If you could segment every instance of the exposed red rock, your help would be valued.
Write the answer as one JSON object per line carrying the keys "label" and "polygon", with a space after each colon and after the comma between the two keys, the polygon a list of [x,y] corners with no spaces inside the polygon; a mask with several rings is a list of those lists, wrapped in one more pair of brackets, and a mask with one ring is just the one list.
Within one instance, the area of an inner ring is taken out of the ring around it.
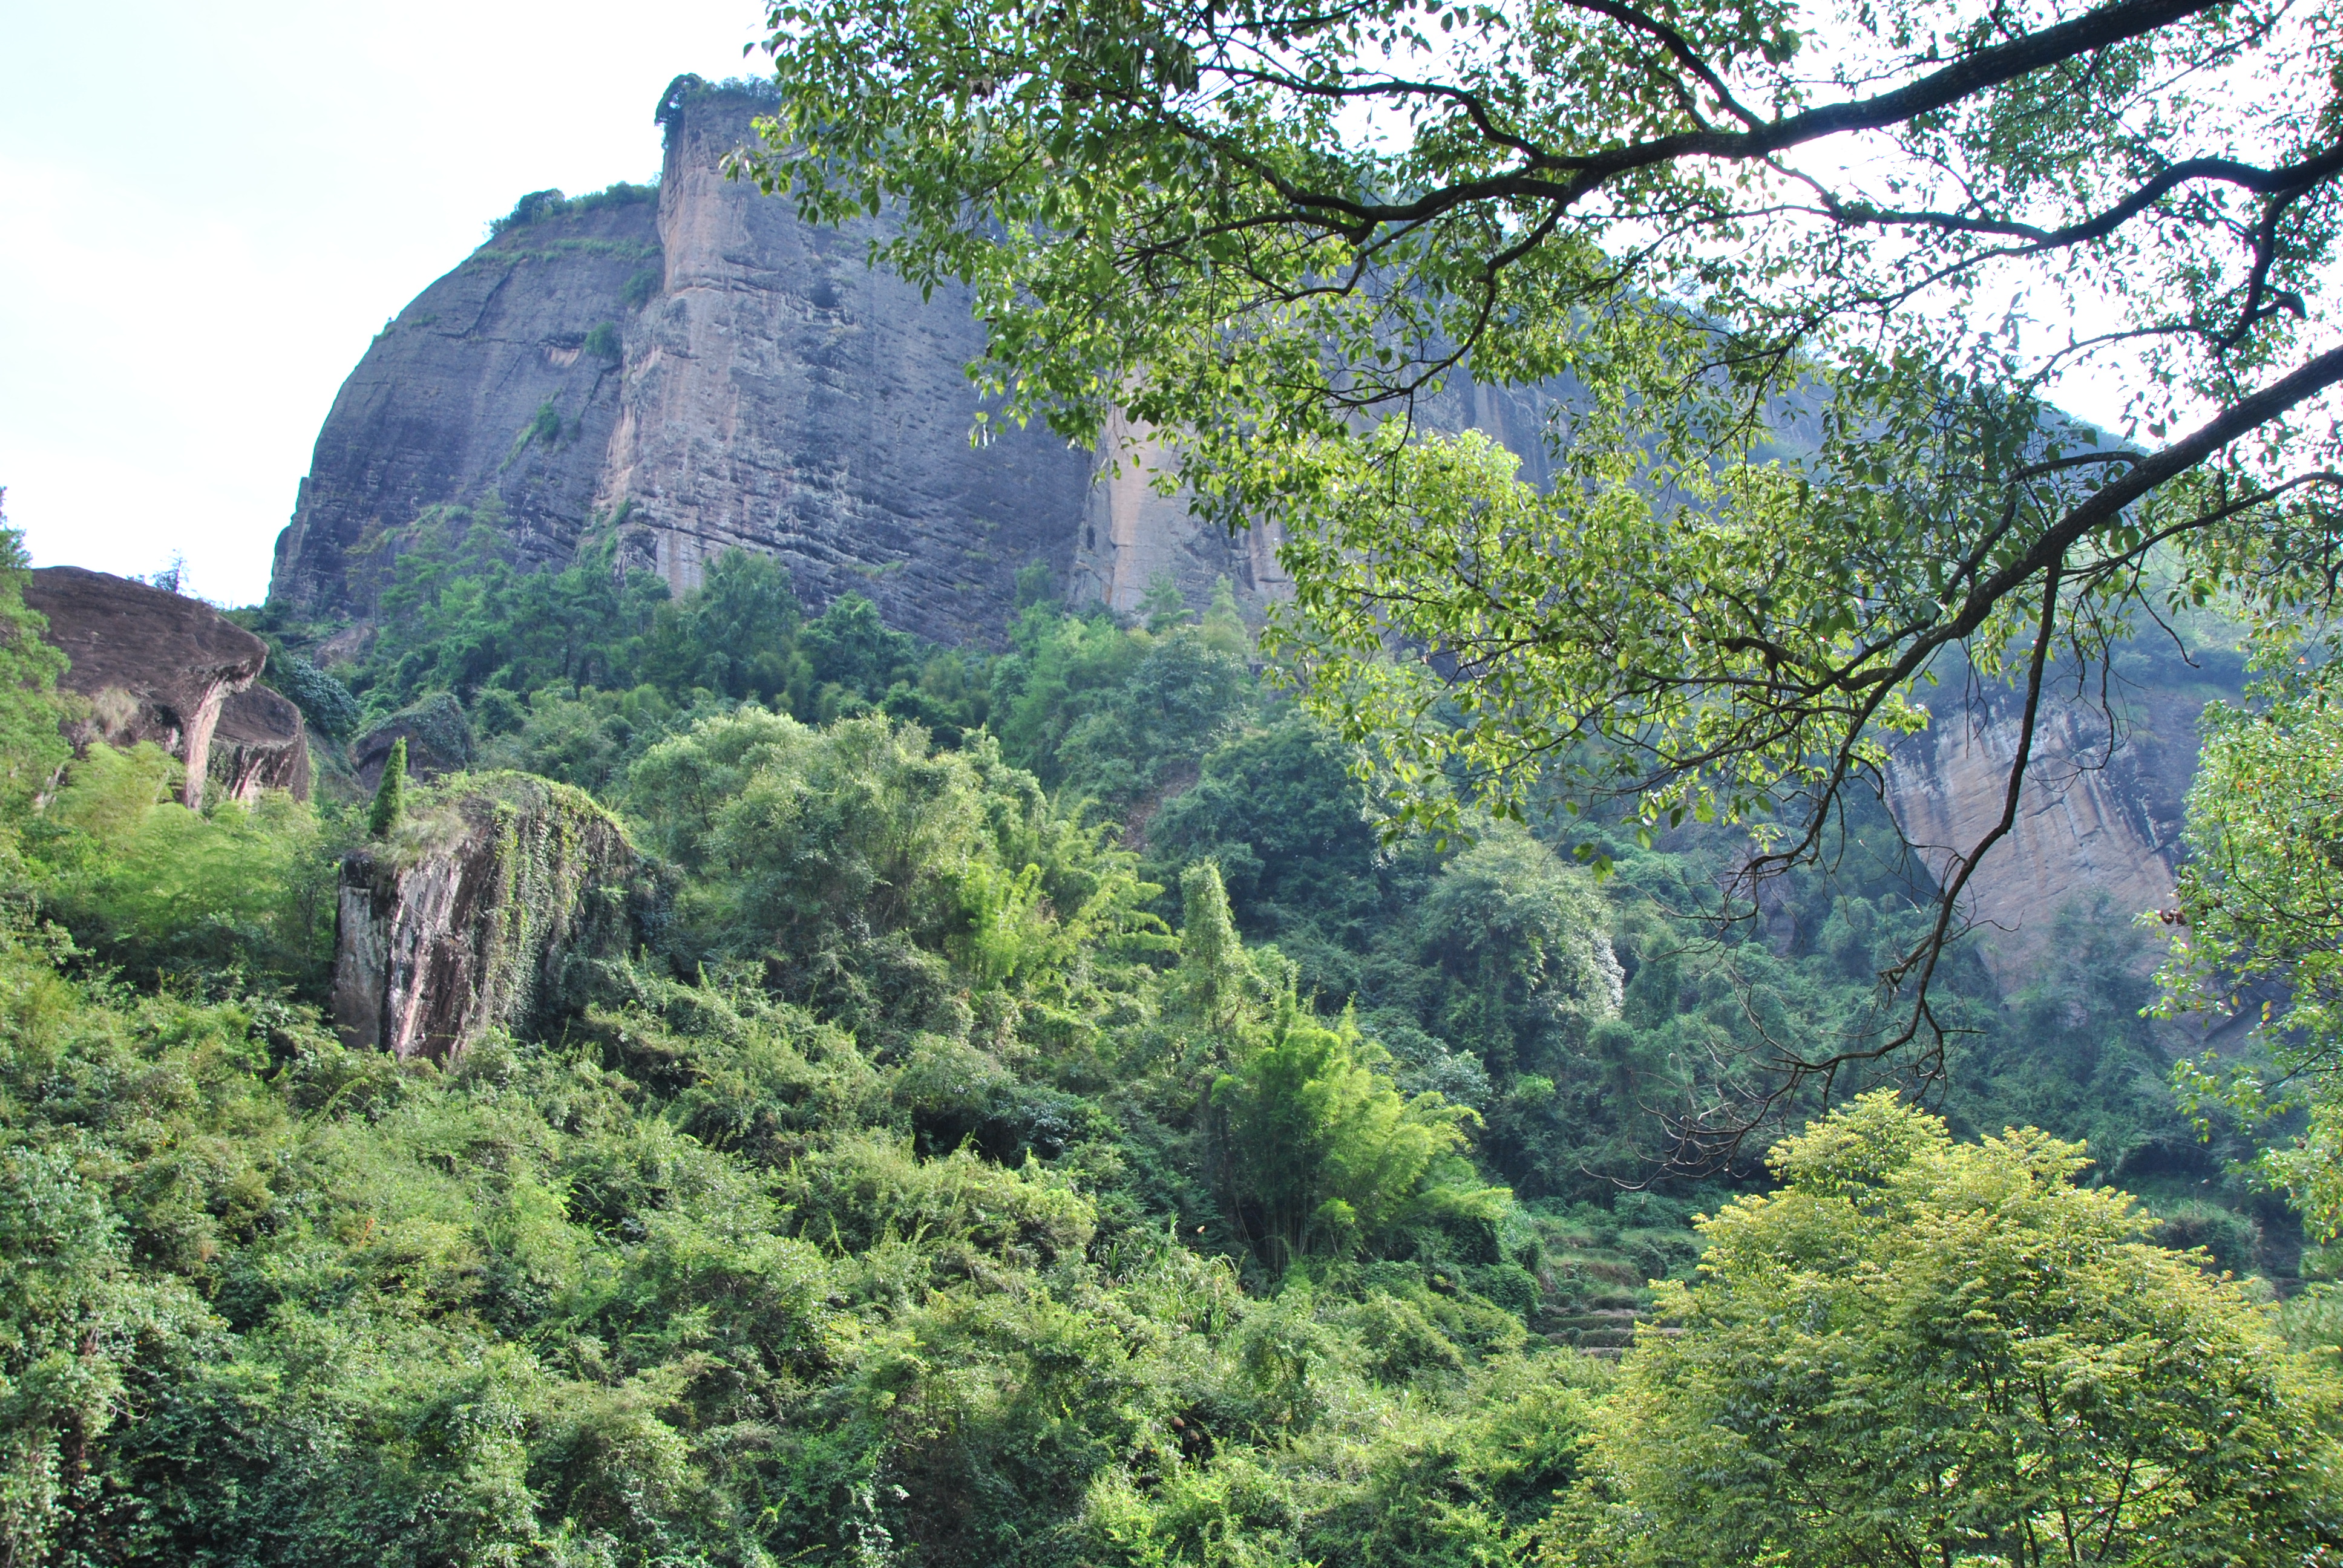
{"label": "exposed red rock", "polygon": [[297,707],[277,693],[253,685],[266,663],[266,646],[204,602],[110,574],[60,566],[31,572],[24,593],[26,604],[48,618],[47,639],[71,660],[61,686],[89,699],[89,716],[77,726],[76,745],[98,739],[120,747],[153,741],[186,764],[182,799],[191,808],[200,808],[215,770],[231,794],[246,799],[264,788],[282,788],[306,799],[312,780],[305,723]]}
{"label": "exposed red rock", "polygon": [[473,776],[454,796],[423,797],[390,839],[351,856],[342,867],[332,1000],[334,1021],[347,1046],[384,1049],[401,1058],[451,1059],[493,1029],[527,1031],[582,1004],[595,961],[624,955],[638,936],[641,910],[659,896],[649,873],[615,819],[576,789],[515,772]]}

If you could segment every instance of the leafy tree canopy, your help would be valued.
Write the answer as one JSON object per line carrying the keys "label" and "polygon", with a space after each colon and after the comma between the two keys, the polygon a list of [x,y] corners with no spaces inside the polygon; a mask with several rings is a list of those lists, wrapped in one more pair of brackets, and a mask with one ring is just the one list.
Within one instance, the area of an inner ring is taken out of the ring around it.
{"label": "leafy tree canopy", "polygon": [[2197,1012],[2212,1021],[2244,1014],[2254,1029],[2249,1049],[2224,1063],[2217,1050],[2179,1067],[2178,1078],[2200,1112],[2220,1104],[2258,1126],[2293,1111],[2293,1133],[2264,1154],[2262,1174],[2288,1190],[2322,1241],[2343,1234],[2343,710],[2338,710],[2334,668],[2298,666],[2288,656],[2300,639],[2286,638],[2272,646],[2275,667],[2258,685],[2263,701],[2251,709],[2216,703],[2207,709],[2205,747],[2188,802],[2187,846],[2172,910],[2176,941],[2161,973],[2164,1012]]}
{"label": "leafy tree canopy", "polygon": [[[1319,709],[1389,767],[1403,816],[1453,820],[1461,781],[1503,813],[1523,810],[1540,775],[1571,804],[1624,798],[1643,822],[1747,818],[1765,845],[1758,870],[1815,853],[1843,788],[1880,763],[1884,741],[1925,722],[1913,694],[1955,656],[2026,688],[2021,769],[2042,688],[2066,656],[2089,661],[2155,608],[2151,562],[2181,602],[2235,588],[2268,612],[2327,593],[2342,356],[2328,287],[2343,175],[2343,32],[2321,7],[2192,0],[1675,3],[1377,0],[1335,7],[1134,0],[781,0],[769,10],[779,102],[746,170],[820,221],[889,214],[872,253],[918,283],[969,282],[990,336],[976,375],[1004,417],[1096,438],[1118,408],[1172,447],[1172,471],[1208,518],[1282,525],[1299,609],[1282,628]],[[1527,479],[1516,455],[1475,434],[1477,387],[1544,387],[1559,399]],[[2086,428],[2051,406],[2062,377],[2117,376],[2131,393],[2123,433]],[[1950,867],[1943,913],[1889,970],[1925,983],[1970,867],[2009,828],[2005,816]]]}
{"label": "leafy tree canopy", "polygon": [[1695,1280],[1659,1287],[1666,1331],[1645,1330],[1601,1425],[1611,1508],[1584,1536],[1556,1532],[1555,1560],[1811,1565],[1966,1561],[2015,1563],[2304,1563],[2343,1546],[2343,1520],[2326,1459],[2343,1399],[2328,1368],[2288,1353],[2233,1284],[2145,1240],[2146,1219],[2122,1191],[2077,1188],[2082,1150],[2030,1130],[1966,1145],[1885,1091],[1865,1096],[1777,1146],[1768,1158],[1782,1189],[1736,1200],[1701,1227],[1709,1244]]}

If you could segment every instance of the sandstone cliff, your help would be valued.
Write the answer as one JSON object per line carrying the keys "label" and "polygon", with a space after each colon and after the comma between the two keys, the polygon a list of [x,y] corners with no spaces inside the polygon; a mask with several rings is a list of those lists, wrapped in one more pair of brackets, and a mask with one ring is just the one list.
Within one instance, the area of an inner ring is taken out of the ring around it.
{"label": "sandstone cliff", "polygon": [[364,572],[388,532],[408,526],[432,506],[476,503],[494,492],[508,515],[508,551],[524,565],[567,564],[589,518],[617,417],[621,371],[615,350],[629,297],[645,298],[662,276],[655,206],[647,191],[640,197],[511,226],[423,292],[382,330],[340,390],[320,432],[292,522],[278,538],[270,597],[307,611],[369,610]]}
{"label": "sandstone cliff", "polygon": [[283,789],[306,799],[312,780],[307,731],[299,709],[279,694],[254,684],[266,664],[266,645],[205,603],[142,583],[79,568],[59,567],[32,572],[24,592],[26,604],[48,618],[47,638],[71,660],[61,685],[89,701],[77,742],[94,739],[120,746],[153,741],[186,764],[182,799],[192,808],[201,808],[208,784],[216,783],[235,798],[248,799],[262,789]]}
{"label": "sandstone cliff", "polygon": [[597,517],[618,526],[634,554],[680,592],[697,586],[707,560],[735,545],[779,556],[809,608],[852,589],[873,598],[889,623],[949,642],[997,640],[1006,628],[1017,569],[1042,561],[1075,595],[1134,605],[1157,571],[1169,571],[1200,608],[1222,575],[1254,598],[1282,592],[1269,534],[1229,540],[1115,467],[1112,455],[1075,451],[1041,427],[1003,430],[982,447],[970,443],[979,403],[963,370],[982,350],[966,291],[940,287],[931,298],[867,261],[868,228],[830,231],[800,225],[790,205],[723,176],[726,156],[753,140],[760,94],[681,78],[661,102],[667,149],[656,198],[540,206],[540,216],[511,225],[416,299],[377,337],[335,401],[277,551],[270,597],[308,614],[368,614],[368,568],[427,508],[498,499],[508,518],[509,554],[526,565],[565,563]]}
{"label": "sandstone cliff", "polygon": [[[2113,910],[2126,917],[2169,905],[2186,799],[2198,754],[2197,721],[2207,700],[2237,696],[2242,674],[2237,656],[2214,649],[2198,654],[2193,666],[2173,652],[2139,650],[2124,655],[2104,692],[2092,681],[2078,690],[2071,676],[2045,699],[2013,831],[1990,850],[1969,884],[1970,917],[1986,931],[1987,963],[2005,982],[2017,977],[2036,954],[2062,905],[2095,890],[2107,892]],[[2021,714],[2019,693],[2006,687],[1948,678],[1933,702],[1930,728],[1896,748],[1887,773],[1887,803],[1903,832],[1936,870],[1978,841],[2003,814],[2007,767],[2016,754]]]}
{"label": "sandstone cliff", "polygon": [[426,797],[386,843],[351,857],[342,867],[332,1004],[337,1029],[351,1047],[380,1047],[398,1056],[447,1060],[492,1029],[531,1030],[582,1005],[594,962],[628,951],[657,897],[618,824],[581,791],[526,775],[503,773],[450,781],[449,791]]}

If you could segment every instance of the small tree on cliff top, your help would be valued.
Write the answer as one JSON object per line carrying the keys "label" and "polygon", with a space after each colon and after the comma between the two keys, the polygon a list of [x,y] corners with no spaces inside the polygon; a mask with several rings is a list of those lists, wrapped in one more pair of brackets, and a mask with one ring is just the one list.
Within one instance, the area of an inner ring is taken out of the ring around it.
{"label": "small tree on cliff top", "polygon": [[403,736],[394,740],[386,760],[369,817],[369,833],[376,839],[387,839],[403,818],[407,743]]}

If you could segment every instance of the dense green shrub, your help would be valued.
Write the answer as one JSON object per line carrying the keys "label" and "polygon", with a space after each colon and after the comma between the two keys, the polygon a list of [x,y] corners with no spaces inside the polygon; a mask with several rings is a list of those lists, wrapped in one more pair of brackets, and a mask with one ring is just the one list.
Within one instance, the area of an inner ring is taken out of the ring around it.
{"label": "dense green shrub", "polygon": [[23,588],[29,565],[20,536],[0,518],[0,855],[13,854],[13,836],[39,793],[45,789],[68,752],[58,729],[64,711],[55,683],[68,663],[63,655],[42,639],[45,619],[24,603]]}
{"label": "dense green shrub", "polygon": [[368,816],[368,835],[375,839],[387,839],[401,823],[405,810],[405,789],[407,768],[407,746],[406,738],[402,736],[394,739],[385,759],[380,777]]}
{"label": "dense green shrub", "polygon": [[562,433],[563,420],[557,406],[551,399],[541,404],[522,430],[515,447],[515,454],[533,442],[550,446],[558,442]]}
{"label": "dense green shrub", "polygon": [[[1502,1418],[1587,1383],[1558,1353],[1526,1362],[1519,1323],[1488,1303],[1429,1292],[1422,1269],[1296,1280],[1276,1301],[1248,1297],[1230,1264],[1183,1245],[1116,1151],[1158,1104],[1205,1114],[1212,1056],[1131,1039],[1121,1110],[1051,1086],[1094,1055],[1099,1030],[1251,1031],[1280,1060],[1319,1035],[1225,924],[1187,944],[1184,972],[1155,967],[1131,857],[1051,810],[1031,780],[977,754],[929,753],[914,731],[870,717],[823,732],[753,712],[696,726],[685,749],[645,759],[704,787],[659,827],[745,934],[762,908],[880,989],[891,971],[852,944],[890,938],[978,989],[895,1047],[818,986],[810,1010],[775,997],[765,965],[711,965],[692,980],[626,964],[560,1040],[484,1043],[446,1070],[345,1050],[297,1009],[131,992],[68,980],[19,932],[0,933],[0,1153],[14,1178],[0,1216],[28,1295],[0,1297],[27,1355],[99,1332],[109,1354],[16,1411],[15,1541],[28,1560],[490,1563],[529,1553],[716,1562],[851,1559],[881,1545],[905,1562],[1054,1563],[1139,1528],[1137,1513],[1235,1467],[1312,1552],[1357,1530],[1387,1532],[1413,1562],[1519,1533],[1523,1462]],[[1303,1080],[1254,1098],[1302,1129],[1328,1179],[1365,1218],[1347,1241],[1372,1260],[1423,1191],[1423,1160],[1367,1159],[1394,1102],[1447,1147],[1454,1120],[1400,1103],[1349,1032],[1337,1102],[1317,1108]],[[1403,1409],[1438,1413],[1362,1481],[1349,1459]],[[107,803],[133,831],[159,808],[86,789],[75,816],[94,834]],[[1461,1463],[1478,1503],[1453,1520],[1416,1516]],[[984,1116],[1023,1119],[1021,1141],[989,1147]],[[974,1109],[969,1138],[940,1144],[943,1112]],[[1201,972],[1215,961],[1252,978],[1231,991]],[[1554,1442],[1533,1481],[1567,1478]],[[1028,892],[1003,890],[1005,868],[1031,868]]]}
{"label": "dense green shrub", "polygon": [[363,712],[356,698],[343,683],[298,654],[273,648],[264,675],[267,683],[299,707],[312,730],[329,740],[346,740],[357,733],[363,721]]}
{"label": "dense green shrub", "polygon": [[657,201],[657,182],[642,184],[618,182],[600,190],[574,197],[566,196],[560,190],[551,188],[528,193],[518,198],[509,213],[490,222],[491,237],[501,236],[508,231],[555,217]]}
{"label": "dense green shrub", "polygon": [[150,984],[163,978],[238,977],[248,982],[274,981],[321,995],[335,929],[334,832],[311,806],[273,790],[249,804],[227,798],[195,812],[176,800],[179,764],[150,744],[125,751],[95,742],[64,771],[62,785],[42,812],[25,823],[24,842],[40,906],[96,955]]}
{"label": "dense green shrub", "polygon": [[[1608,880],[1574,867],[1551,830],[1478,823],[1472,843],[1383,842],[1351,756],[1264,687],[1232,607],[1192,618],[1159,594],[1143,626],[1064,612],[1031,573],[1009,653],[934,649],[884,626],[860,598],[804,617],[777,562],[733,554],[682,598],[636,569],[608,521],[567,570],[526,575],[500,559],[491,501],[391,538],[377,558],[383,628],[351,674],[367,710],[598,792],[676,888],[671,914],[632,955],[584,967],[568,1009],[436,1066],[345,1050],[318,1020],[336,858],[359,807],[176,807],[167,757],[95,749],[13,806],[20,900],[0,931],[0,1529],[14,1560],[45,1563],[1312,1563],[1475,1568],[1640,1541],[1695,1541],[1634,1524],[1715,1444],[1719,1421],[1653,1403],[1656,1361],[1630,1362],[1631,1455],[1605,1362],[1659,1275],[1686,1276],[1730,1182],[1615,1185],[1653,1172],[1650,1103],[1681,1104],[1750,1030],[1839,1029],[1860,1013],[1871,956],[1922,915],[1883,868],[1785,890],[1796,936],[1706,930],[1682,917],[1715,881],[1715,843],[1604,841]],[[1950,1107],[1966,1119],[2043,1110],[2138,1162],[2194,1143],[2149,1071],[2157,1051],[2103,920],[2075,910],[2068,950],[2003,1013],[1956,964],[1945,1005],[1970,1022]],[[2268,1268],[2286,1229],[2193,1176],[2154,1234]],[[25,756],[47,758],[58,705],[28,670]],[[2205,1342],[2251,1340],[2211,1286],[2190,1321]],[[2318,1295],[2287,1320],[2304,1343],[2337,1338]]]}
{"label": "dense green shrub", "polygon": [[1865,1096],[1776,1146],[1769,1158],[1782,1190],[1738,1199],[1701,1226],[1708,1245],[1698,1282],[1664,1286],[1658,1305],[1673,1333],[1645,1333],[1596,1425],[1594,1531],[1555,1531],[1554,1562],[1850,1564],[1897,1561],[2305,1563],[2343,1548],[2343,1500],[2331,1465],[2343,1395],[2330,1367],[2288,1352],[2242,1290],[2147,1240],[2151,1222],[2124,1192],[2077,1188],[2081,1150],[2034,1131],[1956,1145],[1942,1124],[1883,1092]]}

